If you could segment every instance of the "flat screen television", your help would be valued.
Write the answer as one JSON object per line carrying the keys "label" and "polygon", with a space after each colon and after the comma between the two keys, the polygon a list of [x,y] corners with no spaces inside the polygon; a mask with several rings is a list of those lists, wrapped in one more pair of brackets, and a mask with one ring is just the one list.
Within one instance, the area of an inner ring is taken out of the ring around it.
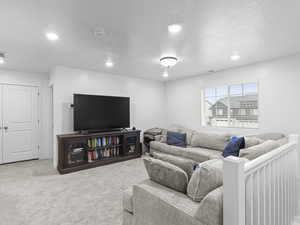
{"label": "flat screen television", "polygon": [[83,131],[87,130],[91,131],[116,129],[121,128],[126,128],[130,127],[130,98],[126,97],[100,96],[94,95],[74,94],[73,98],[74,116],[74,131]]}

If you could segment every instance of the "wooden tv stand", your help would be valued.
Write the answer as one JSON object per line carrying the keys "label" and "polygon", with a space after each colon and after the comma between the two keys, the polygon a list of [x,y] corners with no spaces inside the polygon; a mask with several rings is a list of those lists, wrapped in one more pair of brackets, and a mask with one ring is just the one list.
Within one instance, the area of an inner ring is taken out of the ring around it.
{"label": "wooden tv stand", "polygon": [[127,160],[140,157],[142,154],[140,139],[140,130],[127,130],[125,131],[119,131],[103,132],[87,134],[77,134],[79,133],[72,134],[58,135],[58,171],[62,174],[64,174],[81,170],[100,166],[108,164]]}

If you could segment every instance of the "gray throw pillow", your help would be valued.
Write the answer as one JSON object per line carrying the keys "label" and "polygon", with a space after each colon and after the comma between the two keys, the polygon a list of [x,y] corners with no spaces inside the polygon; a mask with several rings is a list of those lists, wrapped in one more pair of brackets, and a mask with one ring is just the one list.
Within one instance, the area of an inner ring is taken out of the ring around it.
{"label": "gray throw pillow", "polygon": [[249,148],[243,149],[240,150],[240,157],[245,158],[249,160],[252,160],[264,154],[269,152],[274,149],[280,147],[280,146],[276,141],[272,140],[267,140],[261,144],[253,146]]}
{"label": "gray throw pillow", "polygon": [[148,157],[144,159],[144,163],[148,174],[151,180],[152,180],[162,185],[183,193],[186,193],[186,190],[188,182],[188,176],[185,171],[178,167],[174,165],[164,161]]}
{"label": "gray throw pillow", "polygon": [[223,160],[221,159],[214,159],[199,164],[199,168],[196,169],[193,174],[189,182],[187,189],[187,195],[193,200],[197,202],[201,202],[204,197],[213,190],[219,187],[223,184]]}
{"label": "gray throw pillow", "polygon": [[172,164],[177,166],[182,169],[186,172],[189,178],[189,180],[191,176],[194,171],[193,167],[196,163],[196,161],[193,161],[193,160],[180,157],[166,154],[153,152],[152,154],[155,159],[157,159],[168,162]]}
{"label": "gray throw pillow", "polygon": [[231,137],[231,135],[223,134],[208,133],[200,132],[195,132],[192,137],[191,144],[194,147],[200,147],[212,149],[216,150],[223,151],[226,146],[228,143]]}

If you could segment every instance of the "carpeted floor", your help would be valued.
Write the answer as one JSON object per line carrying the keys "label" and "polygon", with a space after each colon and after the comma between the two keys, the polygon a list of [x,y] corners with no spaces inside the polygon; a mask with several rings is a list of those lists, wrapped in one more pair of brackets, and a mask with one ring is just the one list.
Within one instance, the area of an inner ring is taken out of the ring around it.
{"label": "carpeted floor", "polygon": [[146,172],[141,159],[132,160],[91,169],[65,175],[60,175],[52,168],[52,162],[48,160],[32,161],[0,166],[0,224],[3,225],[120,225],[122,220],[122,191],[147,178]]}

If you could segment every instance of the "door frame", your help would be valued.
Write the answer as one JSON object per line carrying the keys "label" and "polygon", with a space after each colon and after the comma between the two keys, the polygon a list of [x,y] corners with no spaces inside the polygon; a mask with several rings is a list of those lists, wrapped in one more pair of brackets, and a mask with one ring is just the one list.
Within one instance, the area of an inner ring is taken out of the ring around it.
{"label": "door frame", "polygon": [[[39,160],[41,154],[40,150],[42,149],[40,148],[41,144],[41,97],[40,99],[41,93],[41,86],[40,82],[32,82],[35,84],[32,84],[24,82],[0,82],[0,89],[1,93],[0,95],[1,99],[0,100],[1,107],[0,122],[2,128],[3,118],[3,106],[2,108],[3,100],[3,86],[6,85],[18,86],[29,87],[33,87],[37,88],[38,92],[37,101],[37,118],[38,122],[36,138],[37,138],[38,151],[37,154]],[[0,144],[1,144],[0,149],[1,156],[0,159],[0,164],[3,164],[3,132],[1,128],[0,132],[1,134],[0,139],[1,137]]]}

